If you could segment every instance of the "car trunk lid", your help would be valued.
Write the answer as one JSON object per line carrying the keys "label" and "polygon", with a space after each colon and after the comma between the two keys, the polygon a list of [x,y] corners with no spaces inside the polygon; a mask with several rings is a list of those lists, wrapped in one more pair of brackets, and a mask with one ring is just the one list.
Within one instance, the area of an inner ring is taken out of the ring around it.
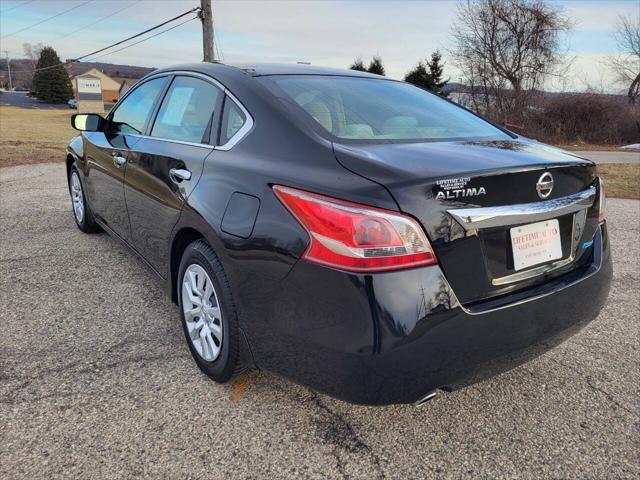
{"label": "car trunk lid", "polygon": [[[593,207],[596,193],[594,163],[561,151],[530,141],[514,140],[510,141],[483,141],[386,144],[334,145],[337,160],[347,168],[386,187],[395,199],[401,211],[411,214],[422,223],[431,241],[443,270],[460,301],[468,305],[534,285],[573,269],[588,250],[579,246],[594,235],[597,224],[597,213]],[[557,220],[561,245],[562,257],[523,270],[515,267],[511,236],[511,228],[537,222],[543,220]],[[549,173],[554,183],[547,196],[548,178]],[[477,221],[488,214],[500,219]]]}

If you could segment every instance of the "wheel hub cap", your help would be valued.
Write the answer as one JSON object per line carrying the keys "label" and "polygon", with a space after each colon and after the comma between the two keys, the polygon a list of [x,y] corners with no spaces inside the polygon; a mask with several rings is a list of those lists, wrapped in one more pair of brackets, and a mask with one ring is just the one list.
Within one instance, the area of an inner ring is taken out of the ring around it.
{"label": "wheel hub cap", "polygon": [[221,350],[223,336],[222,321],[222,314],[215,289],[209,276],[202,266],[193,263],[185,271],[182,283],[182,306],[190,341],[200,357],[209,362],[216,360]]}

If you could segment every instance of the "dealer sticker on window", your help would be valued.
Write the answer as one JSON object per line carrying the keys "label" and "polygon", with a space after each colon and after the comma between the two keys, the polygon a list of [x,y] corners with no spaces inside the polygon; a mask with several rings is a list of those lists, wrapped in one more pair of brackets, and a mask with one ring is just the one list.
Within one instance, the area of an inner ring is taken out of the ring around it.
{"label": "dealer sticker on window", "polygon": [[510,229],[514,266],[516,271],[535,265],[562,258],[562,247],[558,220],[554,219],[517,227]]}

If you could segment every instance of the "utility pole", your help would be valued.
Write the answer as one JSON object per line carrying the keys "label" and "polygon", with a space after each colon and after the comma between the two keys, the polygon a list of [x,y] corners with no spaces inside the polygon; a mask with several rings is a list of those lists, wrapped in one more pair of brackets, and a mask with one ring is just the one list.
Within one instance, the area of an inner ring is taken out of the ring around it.
{"label": "utility pole", "polygon": [[7,65],[9,81],[9,89],[13,91],[11,74],[10,64],[10,60],[8,51],[5,50],[4,52],[6,56]]}
{"label": "utility pole", "polygon": [[203,62],[215,62],[214,53],[213,22],[211,0],[201,0],[201,6],[200,17],[202,22],[203,36]]}

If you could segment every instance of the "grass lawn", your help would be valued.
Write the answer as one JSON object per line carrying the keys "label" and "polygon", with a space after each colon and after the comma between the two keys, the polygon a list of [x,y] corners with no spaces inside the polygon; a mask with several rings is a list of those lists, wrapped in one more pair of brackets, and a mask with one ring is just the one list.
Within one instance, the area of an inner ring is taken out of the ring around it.
{"label": "grass lawn", "polygon": [[[15,107],[0,106],[0,167],[24,164],[59,162],[64,161],[64,154],[67,143],[77,132],[70,127],[70,116],[76,111],[69,109],[27,109]],[[640,164],[599,164],[598,170],[604,179],[608,196],[640,199]],[[588,150],[605,149],[610,147],[587,145],[581,144],[580,149]]]}
{"label": "grass lawn", "polygon": [[603,178],[605,187],[606,196],[611,197],[640,199],[640,164],[628,164],[599,164],[597,168],[599,175]]}
{"label": "grass lawn", "polygon": [[76,111],[69,109],[30,109],[7,106],[0,106],[0,167],[13,165],[56,162],[63,161],[65,148],[71,138],[77,133],[70,125],[70,117]]}

